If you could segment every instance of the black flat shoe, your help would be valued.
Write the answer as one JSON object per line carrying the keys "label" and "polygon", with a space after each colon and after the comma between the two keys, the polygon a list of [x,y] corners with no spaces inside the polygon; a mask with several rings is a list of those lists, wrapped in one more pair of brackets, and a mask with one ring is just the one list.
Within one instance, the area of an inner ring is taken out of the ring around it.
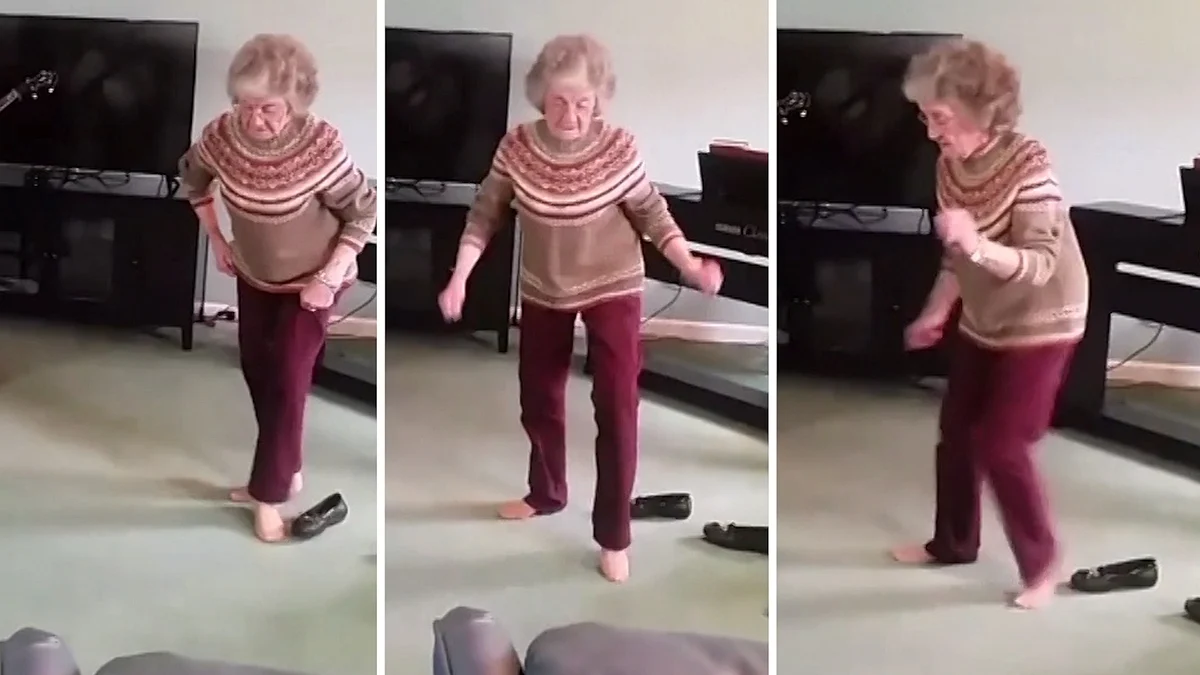
{"label": "black flat shoe", "polygon": [[293,538],[305,540],[314,538],[328,529],[345,521],[348,514],[348,507],[340,493],[333,493],[311,508],[296,517],[291,526],[291,534]]}
{"label": "black flat shoe", "polygon": [[1195,622],[1200,623],[1200,597],[1195,597],[1187,600],[1184,604],[1184,614],[1190,619]]}
{"label": "black flat shoe", "polygon": [[631,502],[631,518],[635,520],[654,519],[684,520],[690,517],[692,510],[692,500],[690,494],[684,493],[668,493],[635,497]]}
{"label": "black flat shoe", "polygon": [[1157,584],[1159,576],[1158,564],[1154,558],[1139,558],[1087,569],[1079,569],[1071,576],[1069,584],[1072,589],[1086,593],[1104,593],[1121,590],[1150,589]]}
{"label": "black flat shoe", "polygon": [[719,547],[732,550],[757,553],[764,555],[768,555],[768,528],[763,526],[744,526],[731,523],[727,524],[711,522],[705,525],[703,529],[703,539],[708,542]]}

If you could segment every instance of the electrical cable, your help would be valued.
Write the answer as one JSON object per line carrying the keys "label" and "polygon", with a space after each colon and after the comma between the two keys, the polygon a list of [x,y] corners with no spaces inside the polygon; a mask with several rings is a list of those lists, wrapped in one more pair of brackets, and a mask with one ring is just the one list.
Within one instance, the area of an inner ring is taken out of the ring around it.
{"label": "electrical cable", "polygon": [[373,291],[369,298],[350,311],[337,318],[337,319],[327,324],[327,328],[334,326],[354,316],[375,301],[377,296],[377,291]]}
{"label": "electrical cable", "polygon": [[449,184],[444,182],[392,179],[387,179],[385,186],[385,193],[394,194],[402,190],[408,190],[412,192],[423,199],[427,199],[433,196],[442,195],[448,190]]}
{"label": "electrical cable", "polygon": [[1112,372],[1117,369],[1126,365],[1149,350],[1158,340],[1165,330],[1166,325],[1158,322],[1154,333],[1150,339],[1143,345],[1125,357],[1115,363],[1110,365],[1106,368],[1106,372]]}
{"label": "electrical cable", "polygon": [[[368,298],[353,309],[327,324],[327,328],[334,326],[356,315],[376,300],[378,291],[374,291]],[[198,322],[211,328],[216,326],[221,319],[218,317],[233,309],[233,305],[226,305],[217,311],[210,317],[199,316]]]}
{"label": "electrical cable", "polygon": [[641,320],[641,325],[645,325],[650,321],[659,317],[668,310],[680,299],[684,286],[680,283],[673,283],[675,291],[672,297],[662,306]]}
{"label": "electrical cable", "polygon": [[215,328],[223,315],[229,312],[233,309],[233,305],[226,305],[212,314],[211,318],[204,316],[202,307],[199,315],[196,322],[202,324],[210,328]]}

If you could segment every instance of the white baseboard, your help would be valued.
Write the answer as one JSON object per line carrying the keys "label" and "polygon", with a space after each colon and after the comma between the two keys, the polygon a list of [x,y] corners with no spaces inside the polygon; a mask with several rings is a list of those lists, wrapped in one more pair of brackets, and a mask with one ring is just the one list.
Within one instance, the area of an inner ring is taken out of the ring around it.
{"label": "white baseboard", "polygon": [[[330,328],[329,333],[330,337],[346,337],[377,338],[377,319],[373,317],[359,317],[355,316],[343,317],[335,314],[331,318],[333,324]],[[212,317],[222,311],[234,311],[235,317],[240,315],[236,305],[228,305],[221,303],[206,302],[203,306],[203,316]]]}
{"label": "white baseboard", "polygon": [[[718,322],[660,318],[646,320],[642,327],[642,336],[646,339],[656,339],[669,338],[697,342],[726,344],[765,345],[769,344],[770,329],[766,326]],[[581,321],[576,328],[577,332],[583,329]]]}
{"label": "white baseboard", "polygon": [[[747,324],[662,318],[651,318],[643,323],[641,332],[644,339],[677,339],[697,342],[727,344],[768,345],[770,332],[769,327]],[[576,336],[584,336],[585,328],[582,320],[577,318],[575,326]],[[516,314],[519,322],[520,312],[519,308],[511,308]]]}
{"label": "white baseboard", "polygon": [[1155,384],[1175,388],[1200,389],[1200,365],[1195,365],[1142,361],[1135,360],[1119,365],[1120,361],[1110,360],[1109,365],[1111,369],[1106,378],[1128,384],[1138,383]]}

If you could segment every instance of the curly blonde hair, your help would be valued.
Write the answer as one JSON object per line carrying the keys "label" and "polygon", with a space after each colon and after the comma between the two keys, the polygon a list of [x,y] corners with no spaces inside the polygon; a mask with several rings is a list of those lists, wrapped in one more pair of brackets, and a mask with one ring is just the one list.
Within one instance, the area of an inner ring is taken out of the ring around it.
{"label": "curly blonde hair", "polygon": [[582,68],[589,83],[596,91],[598,99],[596,109],[598,113],[615,92],[616,80],[609,51],[600,41],[589,35],[563,35],[554,38],[545,44],[525,78],[525,92],[527,100],[540,112],[544,112],[544,102],[549,82],[556,77],[572,74]]}
{"label": "curly blonde hair", "polygon": [[249,40],[237,51],[229,67],[227,78],[227,93],[233,101],[241,95],[276,96],[284,98],[298,111],[306,111],[315,100],[319,90],[318,71],[315,59],[307,47],[294,36],[280,34],[259,34]]}
{"label": "curly blonde hair", "polygon": [[956,103],[986,131],[994,133],[1012,130],[1017,124],[1022,113],[1019,73],[1003,54],[979,41],[957,39],[940,42],[925,53],[913,58],[909,65],[904,82],[904,93],[909,100],[917,103],[940,102]]}

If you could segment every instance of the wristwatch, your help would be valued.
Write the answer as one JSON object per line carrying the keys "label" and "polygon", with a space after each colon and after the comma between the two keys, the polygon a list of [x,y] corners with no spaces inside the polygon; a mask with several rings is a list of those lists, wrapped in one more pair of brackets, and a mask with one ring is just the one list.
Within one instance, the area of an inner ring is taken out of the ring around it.
{"label": "wristwatch", "polygon": [[314,279],[332,291],[335,291],[339,289],[339,285],[332,282],[326,274],[323,268],[314,275]]}
{"label": "wristwatch", "polygon": [[978,244],[969,256],[970,262],[976,265],[982,265],[984,258],[984,248],[986,241],[981,238]]}

